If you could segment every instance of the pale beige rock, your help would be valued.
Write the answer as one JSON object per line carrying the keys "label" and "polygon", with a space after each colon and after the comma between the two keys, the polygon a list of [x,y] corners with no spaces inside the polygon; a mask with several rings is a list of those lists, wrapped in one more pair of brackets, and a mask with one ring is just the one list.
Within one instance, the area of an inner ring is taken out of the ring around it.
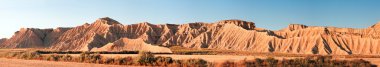
{"label": "pale beige rock", "polygon": [[368,28],[380,28],[380,22],[379,22],[375,24]]}
{"label": "pale beige rock", "polygon": [[72,29],[68,30],[58,37],[57,41],[53,42],[51,47],[50,48],[50,49],[61,50],[75,50],[88,51],[93,48],[96,47],[101,47],[109,42],[105,39],[105,37],[107,34],[111,25],[122,25],[118,23],[118,22],[107,17],[103,18],[101,18],[97,20],[92,24],[85,24],[81,26],[76,27]]}
{"label": "pale beige rock", "polygon": [[123,38],[121,39],[116,41],[112,43],[109,43],[102,47],[98,48],[93,48],[92,51],[145,51],[155,53],[172,53],[170,49],[165,47],[156,46],[149,44],[145,43],[142,39],[133,39]]}
{"label": "pale beige rock", "polygon": [[300,24],[292,24],[288,25],[288,27],[281,30],[282,31],[290,31],[304,29],[308,27],[308,26]]}
{"label": "pale beige rock", "polygon": [[[380,22],[374,25],[364,29],[344,28],[313,26],[308,26],[300,24],[291,24],[287,27],[278,31],[274,31],[256,27],[255,23],[241,20],[224,20],[213,23],[208,23],[200,22],[177,25],[173,24],[164,24],[156,25],[145,22],[136,24],[124,25],[110,18],[106,17],[97,20],[91,24],[85,24],[74,28],[50,29],[22,29],[11,38],[3,42],[0,47],[7,48],[24,48],[29,47],[33,48],[38,47],[43,47],[51,49],[64,50],[103,51],[139,50],[144,50],[160,52],[168,52],[167,47],[178,45],[180,46],[192,48],[204,48],[228,50],[237,50],[257,52],[291,53],[294,54],[331,54],[340,55],[355,54],[380,55]],[[166,46],[164,47],[157,47],[159,46]]]}
{"label": "pale beige rock", "polygon": [[43,41],[43,39],[46,33],[49,33],[53,30],[51,29],[43,29],[27,28],[21,28],[23,29],[19,29],[21,30],[14,33],[16,34],[13,36],[9,39],[8,39],[1,44],[0,47],[5,48],[41,48],[45,47]]}
{"label": "pale beige rock", "polygon": [[[240,27],[232,25],[225,25],[220,27],[218,31],[210,31],[210,33],[205,33],[201,36],[194,39],[190,42],[184,45],[185,47],[198,48],[211,48],[215,49],[236,50],[246,50],[256,52],[268,52],[285,53],[308,54],[337,54],[341,55],[354,54],[379,54],[378,50],[380,47],[376,45],[379,44],[379,35],[377,30],[372,28],[364,29],[341,28],[327,27],[308,27],[304,25],[288,25],[291,26],[279,31],[264,31],[250,30],[246,30]],[[209,34],[211,33],[217,33],[215,34]]]}

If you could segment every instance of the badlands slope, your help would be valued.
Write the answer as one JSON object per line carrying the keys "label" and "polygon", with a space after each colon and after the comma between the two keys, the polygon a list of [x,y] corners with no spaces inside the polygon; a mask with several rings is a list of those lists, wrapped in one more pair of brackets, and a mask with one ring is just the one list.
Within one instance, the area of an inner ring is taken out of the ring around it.
{"label": "badlands slope", "polygon": [[205,48],[225,50],[237,50],[241,51],[264,52],[280,53],[303,54],[322,54],[345,55],[355,54],[374,55],[380,55],[380,23],[374,25],[364,29],[342,28],[315,26],[308,26],[300,24],[291,24],[287,27],[281,30],[275,31],[257,28],[253,22],[238,20],[224,20],[213,23],[204,23],[200,22],[177,25],[175,24],[164,24],[156,25],[145,22],[136,24],[126,25],[122,25],[117,21],[107,17],[103,18],[100,18],[91,24],[87,23],[76,27],[68,28],[45,29],[27,28],[21,29],[15,33],[15,35],[8,39],[0,39],[0,48],[41,48],[57,50],[70,50],[93,51],[110,51],[133,50],[140,50],[160,52],[172,52],[166,47],[175,46],[181,46],[191,48]]}

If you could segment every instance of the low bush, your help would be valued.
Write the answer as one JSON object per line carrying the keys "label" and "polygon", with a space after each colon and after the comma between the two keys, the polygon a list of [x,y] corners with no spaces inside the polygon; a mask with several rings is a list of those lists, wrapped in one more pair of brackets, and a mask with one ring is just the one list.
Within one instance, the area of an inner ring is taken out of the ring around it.
{"label": "low bush", "polygon": [[64,54],[60,60],[65,61],[73,61],[73,57],[71,55],[65,54],[65,56]]}
{"label": "low bush", "polygon": [[26,59],[39,59],[43,56],[37,52],[31,51],[26,51],[24,52],[8,52],[1,56],[2,57],[11,58]]}
{"label": "low bush", "polygon": [[246,60],[235,62],[231,61],[227,61],[222,63],[216,63],[216,64],[208,62],[202,59],[198,59],[176,60],[172,59],[174,58],[168,57],[164,57],[160,56],[156,57],[150,52],[145,52],[141,51],[137,57],[119,57],[109,58],[101,56],[100,53],[85,52],[81,52],[80,56],[76,57],[66,54],[64,55],[60,54],[42,55],[36,51],[27,51],[23,52],[13,52],[5,53],[5,55],[1,55],[0,57],[12,58],[25,59],[46,60],[53,61],[57,61],[78,62],[93,63],[104,64],[127,65],[149,66],[153,66],[176,67],[373,67],[376,65],[373,65],[369,62],[361,59],[353,60],[335,60],[330,56],[312,56],[303,58],[289,59],[278,60],[274,58],[270,57],[265,59],[261,59],[257,58],[252,60]]}
{"label": "low bush", "polygon": [[220,67],[238,67],[240,65],[236,65],[238,64],[232,61],[225,61],[221,63],[220,63],[217,65],[215,66]]}
{"label": "low bush", "polygon": [[7,52],[7,54],[6,52],[4,56],[3,54],[3,57],[12,58],[13,57],[17,57],[15,56],[22,54],[19,52]]}
{"label": "low bush", "polygon": [[155,61],[157,65],[162,66],[166,66],[172,63],[173,63],[174,60],[170,57],[164,57],[158,56],[157,58],[156,56],[156,61]]}
{"label": "low bush", "polygon": [[114,59],[114,63],[112,64],[121,65],[132,65],[133,64],[133,60],[132,57],[117,57]]}
{"label": "low bush", "polygon": [[105,54],[138,54],[138,51],[94,51],[90,52],[86,51],[85,52],[81,51],[50,51],[44,50],[46,51],[40,50],[35,51],[42,54],[76,54],[87,53],[96,54],[94,53]]}
{"label": "low bush", "polygon": [[211,64],[206,61],[202,59],[196,59],[180,60],[175,60],[170,57],[164,57],[160,56],[156,57],[150,52],[146,52],[142,51],[140,52],[139,53],[139,54],[137,58],[137,61],[139,65],[150,66],[160,66],[179,67],[177,66],[182,67],[206,67]]}
{"label": "low bush", "polygon": [[168,66],[175,67],[207,67],[212,65],[206,61],[202,59],[188,59],[186,60],[176,60],[171,64]]}
{"label": "low bush", "polygon": [[141,65],[153,65],[156,59],[155,59],[154,55],[150,52],[148,52],[140,51],[137,58],[137,62]]}
{"label": "low bush", "polygon": [[80,61],[79,62],[93,63],[100,63],[102,58],[102,56],[100,54],[96,53],[97,54],[93,54],[86,52],[82,52],[84,53],[81,53],[79,57]]}
{"label": "low bush", "polygon": [[238,62],[226,62],[219,64],[219,67],[376,67],[376,65],[373,65],[369,62],[361,59],[357,60],[334,60],[330,57],[332,56],[315,56],[311,57],[303,58],[289,59],[277,60],[273,58],[260,59],[256,58],[255,60],[246,60]]}
{"label": "low bush", "polygon": [[98,63],[103,64],[114,64],[115,60],[114,58],[102,58],[100,63],[99,61]]}
{"label": "low bush", "polygon": [[272,57],[269,57],[264,60],[264,64],[265,64],[272,67],[275,66],[276,66],[276,65],[278,61],[277,59],[276,61],[276,59]]}
{"label": "low bush", "polygon": [[64,56],[61,55],[53,54],[51,55],[47,55],[49,56],[45,57],[44,56],[45,60],[52,61],[60,61],[58,60]]}

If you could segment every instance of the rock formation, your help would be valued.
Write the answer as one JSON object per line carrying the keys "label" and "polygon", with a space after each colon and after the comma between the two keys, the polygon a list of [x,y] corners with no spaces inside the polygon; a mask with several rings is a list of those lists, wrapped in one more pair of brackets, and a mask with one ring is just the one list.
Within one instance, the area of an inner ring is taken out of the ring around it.
{"label": "rock formation", "polygon": [[4,38],[1,38],[3,39],[0,39],[0,44],[1,44],[8,39]]}
{"label": "rock formation", "polygon": [[344,55],[355,54],[378,55],[380,54],[380,22],[374,25],[364,29],[344,28],[313,26],[308,26],[300,24],[291,24],[286,28],[276,31],[269,30],[261,28],[257,28],[253,22],[251,22],[240,20],[224,20],[213,23],[208,23],[198,22],[178,25],[174,24],[162,24],[156,25],[145,22],[136,24],[124,25],[110,18],[107,17],[96,20],[93,24],[84,24],[76,27],[70,28],[44,29],[26,28],[16,32],[14,36],[6,40],[0,44],[0,47],[5,48],[42,48],[58,50],[106,51],[136,50],[140,50],[162,52],[170,52],[170,50],[164,47],[179,46],[191,48],[206,48],[222,50],[237,50],[241,51],[264,52],[282,53],[303,54],[327,54]]}
{"label": "rock formation", "polygon": [[155,53],[172,53],[170,49],[165,47],[162,47],[155,45],[148,44],[143,41],[145,40],[139,39],[134,39],[122,38],[112,43],[109,43],[99,48],[93,48],[92,51],[141,51],[141,50],[143,51],[147,51]]}
{"label": "rock formation", "polygon": [[52,42],[57,40],[54,40],[62,33],[71,28],[65,28],[49,29],[45,29],[27,28],[23,28],[19,31],[15,32],[15,36],[14,34],[10,39],[8,39],[1,44],[0,47],[7,48],[45,48],[50,46],[50,42],[51,44]]}

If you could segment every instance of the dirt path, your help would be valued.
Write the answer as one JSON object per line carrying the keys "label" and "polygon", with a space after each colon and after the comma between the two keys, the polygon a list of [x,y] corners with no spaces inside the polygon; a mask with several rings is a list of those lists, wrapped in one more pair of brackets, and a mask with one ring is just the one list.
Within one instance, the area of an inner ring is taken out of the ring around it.
{"label": "dirt path", "polygon": [[0,65],[1,65],[0,67],[125,67],[127,66],[115,65],[110,65],[98,64],[84,63],[68,62],[60,62],[50,61],[34,60],[28,60],[16,59],[12,59],[0,58]]}

